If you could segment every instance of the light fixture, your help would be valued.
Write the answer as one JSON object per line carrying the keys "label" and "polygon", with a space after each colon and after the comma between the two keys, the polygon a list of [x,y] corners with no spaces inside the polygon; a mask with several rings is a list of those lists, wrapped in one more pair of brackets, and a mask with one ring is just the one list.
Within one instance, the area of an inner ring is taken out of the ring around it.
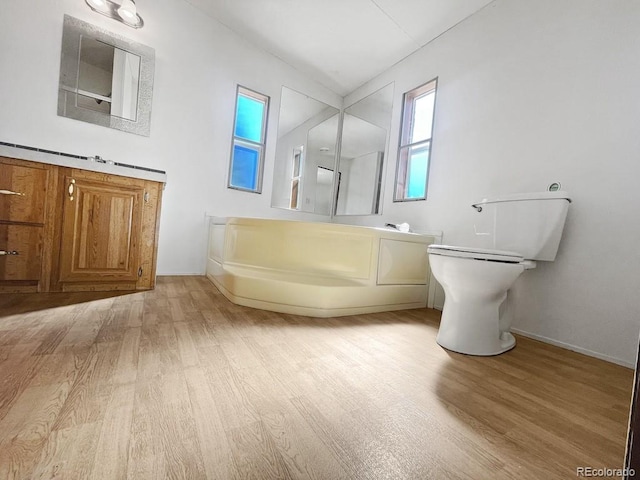
{"label": "light fixture", "polygon": [[142,28],[144,25],[144,21],[137,12],[136,6],[134,0],[124,0],[119,4],[109,0],[85,0],[86,4],[94,11],[100,14],[121,22],[133,28]]}
{"label": "light fixture", "polygon": [[88,0],[87,2],[92,8],[97,9],[101,11],[106,11],[108,8],[105,0]]}
{"label": "light fixture", "polygon": [[120,7],[117,11],[121,18],[127,23],[138,23],[137,18],[137,10],[135,4],[132,0],[123,0]]}

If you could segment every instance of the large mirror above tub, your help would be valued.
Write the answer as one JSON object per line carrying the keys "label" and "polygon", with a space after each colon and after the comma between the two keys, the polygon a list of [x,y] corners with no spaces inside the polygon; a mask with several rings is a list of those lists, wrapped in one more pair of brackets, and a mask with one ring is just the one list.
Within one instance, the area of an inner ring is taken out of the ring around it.
{"label": "large mirror above tub", "polygon": [[348,107],[344,111],[338,172],[337,200],[335,215],[370,215],[380,213],[380,205],[383,169],[393,102],[393,84],[389,84]]}
{"label": "large mirror above tub", "polygon": [[339,109],[283,86],[281,98],[272,193],[272,206],[331,216],[333,204],[335,156],[339,123]]}
{"label": "large mirror above tub", "polygon": [[58,106],[58,115],[149,137],[155,58],[155,53],[152,48],[142,45],[65,14],[63,31]]}

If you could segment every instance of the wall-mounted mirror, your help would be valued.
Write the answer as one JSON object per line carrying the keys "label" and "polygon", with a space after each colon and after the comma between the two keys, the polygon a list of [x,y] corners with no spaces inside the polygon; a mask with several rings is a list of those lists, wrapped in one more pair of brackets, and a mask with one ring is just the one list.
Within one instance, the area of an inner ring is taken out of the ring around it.
{"label": "wall-mounted mirror", "polygon": [[141,135],[149,136],[155,58],[154,50],[72,17],[65,14],[63,32],[58,107],[58,115]]}
{"label": "wall-mounted mirror", "polygon": [[331,215],[333,184],[333,176],[339,120],[338,109],[283,86],[280,108],[272,193],[272,206],[325,215]]}
{"label": "wall-mounted mirror", "polygon": [[344,112],[339,166],[338,170],[340,179],[336,193],[337,201],[335,215],[368,215],[380,213],[380,204],[383,169],[393,102],[393,84],[389,84],[347,108]]}

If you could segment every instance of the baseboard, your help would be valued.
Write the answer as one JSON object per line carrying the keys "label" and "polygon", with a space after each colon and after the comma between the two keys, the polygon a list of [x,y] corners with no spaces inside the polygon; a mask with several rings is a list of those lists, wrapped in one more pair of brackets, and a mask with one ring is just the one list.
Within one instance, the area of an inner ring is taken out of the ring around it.
{"label": "baseboard", "polygon": [[635,368],[634,363],[628,362],[618,358],[609,356],[601,353],[592,351],[587,349],[553,339],[514,328],[510,328],[511,332],[549,344],[556,346],[599,359],[630,368]]}

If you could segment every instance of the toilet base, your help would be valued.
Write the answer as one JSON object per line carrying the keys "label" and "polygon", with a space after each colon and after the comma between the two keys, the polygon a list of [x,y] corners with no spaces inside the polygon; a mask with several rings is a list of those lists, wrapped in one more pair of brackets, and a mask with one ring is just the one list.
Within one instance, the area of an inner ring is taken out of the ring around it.
{"label": "toilet base", "polygon": [[503,316],[509,313],[509,309],[504,309],[501,313],[500,308],[506,299],[506,291],[502,296],[488,300],[474,302],[470,301],[451,301],[452,294],[445,301],[440,326],[436,340],[439,345],[448,350],[455,352],[469,355],[484,356],[498,355],[514,348],[516,343],[515,337],[508,331],[511,321]]}
{"label": "toilet base", "polygon": [[500,336],[500,346],[498,350],[494,352],[486,353],[487,352],[479,353],[472,353],[468,351],[461,351],[459,347],[453,346],[447,346],[446,341],[444,345],[437,337],[436,341],[440,346],[449,351],[468,355],[479,356],[492,356],[499,355],[508,351],[512,349],[516,346],[516,341],[514,336],[509,332],[503,332]]}
{"label": "toilet base", "polygon": [[476,260],[476,259],[430,254],[430,262],[434,276],[441,284],[445,293],[445,301],[436,341],[442,347],[452,351],[469,355],[486,356],[498,355],[514,348],[516,342],[510,331],[513,315],[513,306],[508,293],[515,282],[525,269],[522,262],[518,263]]}

